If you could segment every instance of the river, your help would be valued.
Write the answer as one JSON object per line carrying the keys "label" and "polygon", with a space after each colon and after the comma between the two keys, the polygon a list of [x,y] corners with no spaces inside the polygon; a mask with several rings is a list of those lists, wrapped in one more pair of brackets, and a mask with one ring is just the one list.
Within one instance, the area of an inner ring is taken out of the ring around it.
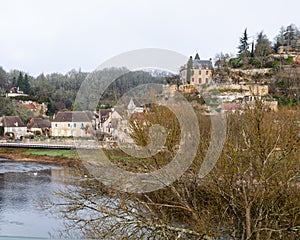
{"label": "river", "polygon": [[55,199],[53,192],[66,187],[68,176],[68,169],[61,167],[47,164],[43,164],[31,162],[19,162],[6,159],[0,159],[0,237],[6,236],[23,237],[42,237],[49,238],[51,235],[56,236],[58,231],[63,229],[63,220],[59,219],[52,215],[47,210],[42,210],[39,206],[45,197],[46,198]]}

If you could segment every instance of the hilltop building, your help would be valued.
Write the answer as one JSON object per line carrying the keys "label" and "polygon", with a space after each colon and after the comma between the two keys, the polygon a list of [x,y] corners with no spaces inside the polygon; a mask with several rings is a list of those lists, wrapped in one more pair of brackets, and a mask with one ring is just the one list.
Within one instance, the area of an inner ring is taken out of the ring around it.
{"label": "hilltop building", "polygon": [[182,82],[184,85],[188,84],[195,85],[210,84],[212,81],[212,75],[213,69],[212,60],[201,60],[198,53],[197,52],[194,59],[192,59],[192,55],[190,58],[187,64],[186,64],[182,67],[180,71],[180,75]]}

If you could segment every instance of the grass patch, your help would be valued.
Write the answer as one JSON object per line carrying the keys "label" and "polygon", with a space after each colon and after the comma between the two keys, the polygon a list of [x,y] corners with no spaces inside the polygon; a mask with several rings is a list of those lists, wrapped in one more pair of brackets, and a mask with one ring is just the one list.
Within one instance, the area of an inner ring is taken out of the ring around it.
{"label": "grass patch", "polygon": [[46,156],[57,157],[74,158],[78,158],[78,156],[76,150],[55,149],[29,149],[24,152],[26,154],[35,155]]}

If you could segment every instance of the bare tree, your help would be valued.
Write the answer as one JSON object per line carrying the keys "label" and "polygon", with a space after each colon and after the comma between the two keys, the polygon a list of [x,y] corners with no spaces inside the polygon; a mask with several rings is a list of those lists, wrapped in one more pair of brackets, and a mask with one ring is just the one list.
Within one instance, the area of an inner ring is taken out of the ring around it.
{"label": "bare tree", "polygon": [[[58,205],[53,203],[49,205],[59,209],[64,218],[69,220],[68,230],[75,229],[80,230],[84,237],[95,238],[130,239],[211,239],[219,237],[233,239],[298,239],[300,230],[299,177],[300,172],[299,157],[300,133],[299,120],[299,108],[292,111],[281,109],[277,112],[268,112],[263,103],[258,101],[254,107],[252,106],[240,113],[228,115],[227,140],[220,158],[214,169],[210,174],[203,178],[198,178],[198,171],[208,148],[210,137],[210,122],[207,116],[199,114],[201,138],[197,155],[194,162],[188,171],[172,185],[150,193],[131,194],[114,191],[96,181],[92,176],[81,182],[81,187],[62,193],[62,200]],[[137,143],[143,145],[148,144],[147,127],[160,122],[169,129],[177,123],[171,113],[167,121],[163,114],[150,114],[146,116],[147,124],[135,122],[132,129],[134,138]],[[176,153],[176,148],[172,148],[173,139],[169,139],[166,143],[166,149],[172,153]],[[152,169],[157,169],[160,165],[149,159]],[[169,137],[177,138],[177,131],[169,131]],[[127,164],[123,161],[117,161],[120,166]]]}

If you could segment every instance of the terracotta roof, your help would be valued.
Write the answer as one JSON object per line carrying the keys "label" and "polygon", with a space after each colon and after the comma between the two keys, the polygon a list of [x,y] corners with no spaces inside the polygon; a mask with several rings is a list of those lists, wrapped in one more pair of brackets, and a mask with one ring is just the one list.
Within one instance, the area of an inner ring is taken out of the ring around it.
{"label": "terracotta roof", "polygon": [[222,107],[222,109],[226,111],[237,110],[238,109],[238,105],[235,103],[223,103],[221,107]]}
{"label": "terracotta roof", "polygon": [[31,118],[31,119],[27,125],[27,128],[49,128],[51,127],[51,123],[49,119],[33,118]]}
{"label": "terracotta roof", "polygon": [[3,127],[26,127],[26,126],[19,117],[20,116],[4,116],[1,121],[2,121]]}
{"label": "terracotta roof", "polygon": [[92,118],[92,113],[87,111],[67,111],[65,112],[58,112],[54,120],[53,118],[52,122],[91,122]]}

